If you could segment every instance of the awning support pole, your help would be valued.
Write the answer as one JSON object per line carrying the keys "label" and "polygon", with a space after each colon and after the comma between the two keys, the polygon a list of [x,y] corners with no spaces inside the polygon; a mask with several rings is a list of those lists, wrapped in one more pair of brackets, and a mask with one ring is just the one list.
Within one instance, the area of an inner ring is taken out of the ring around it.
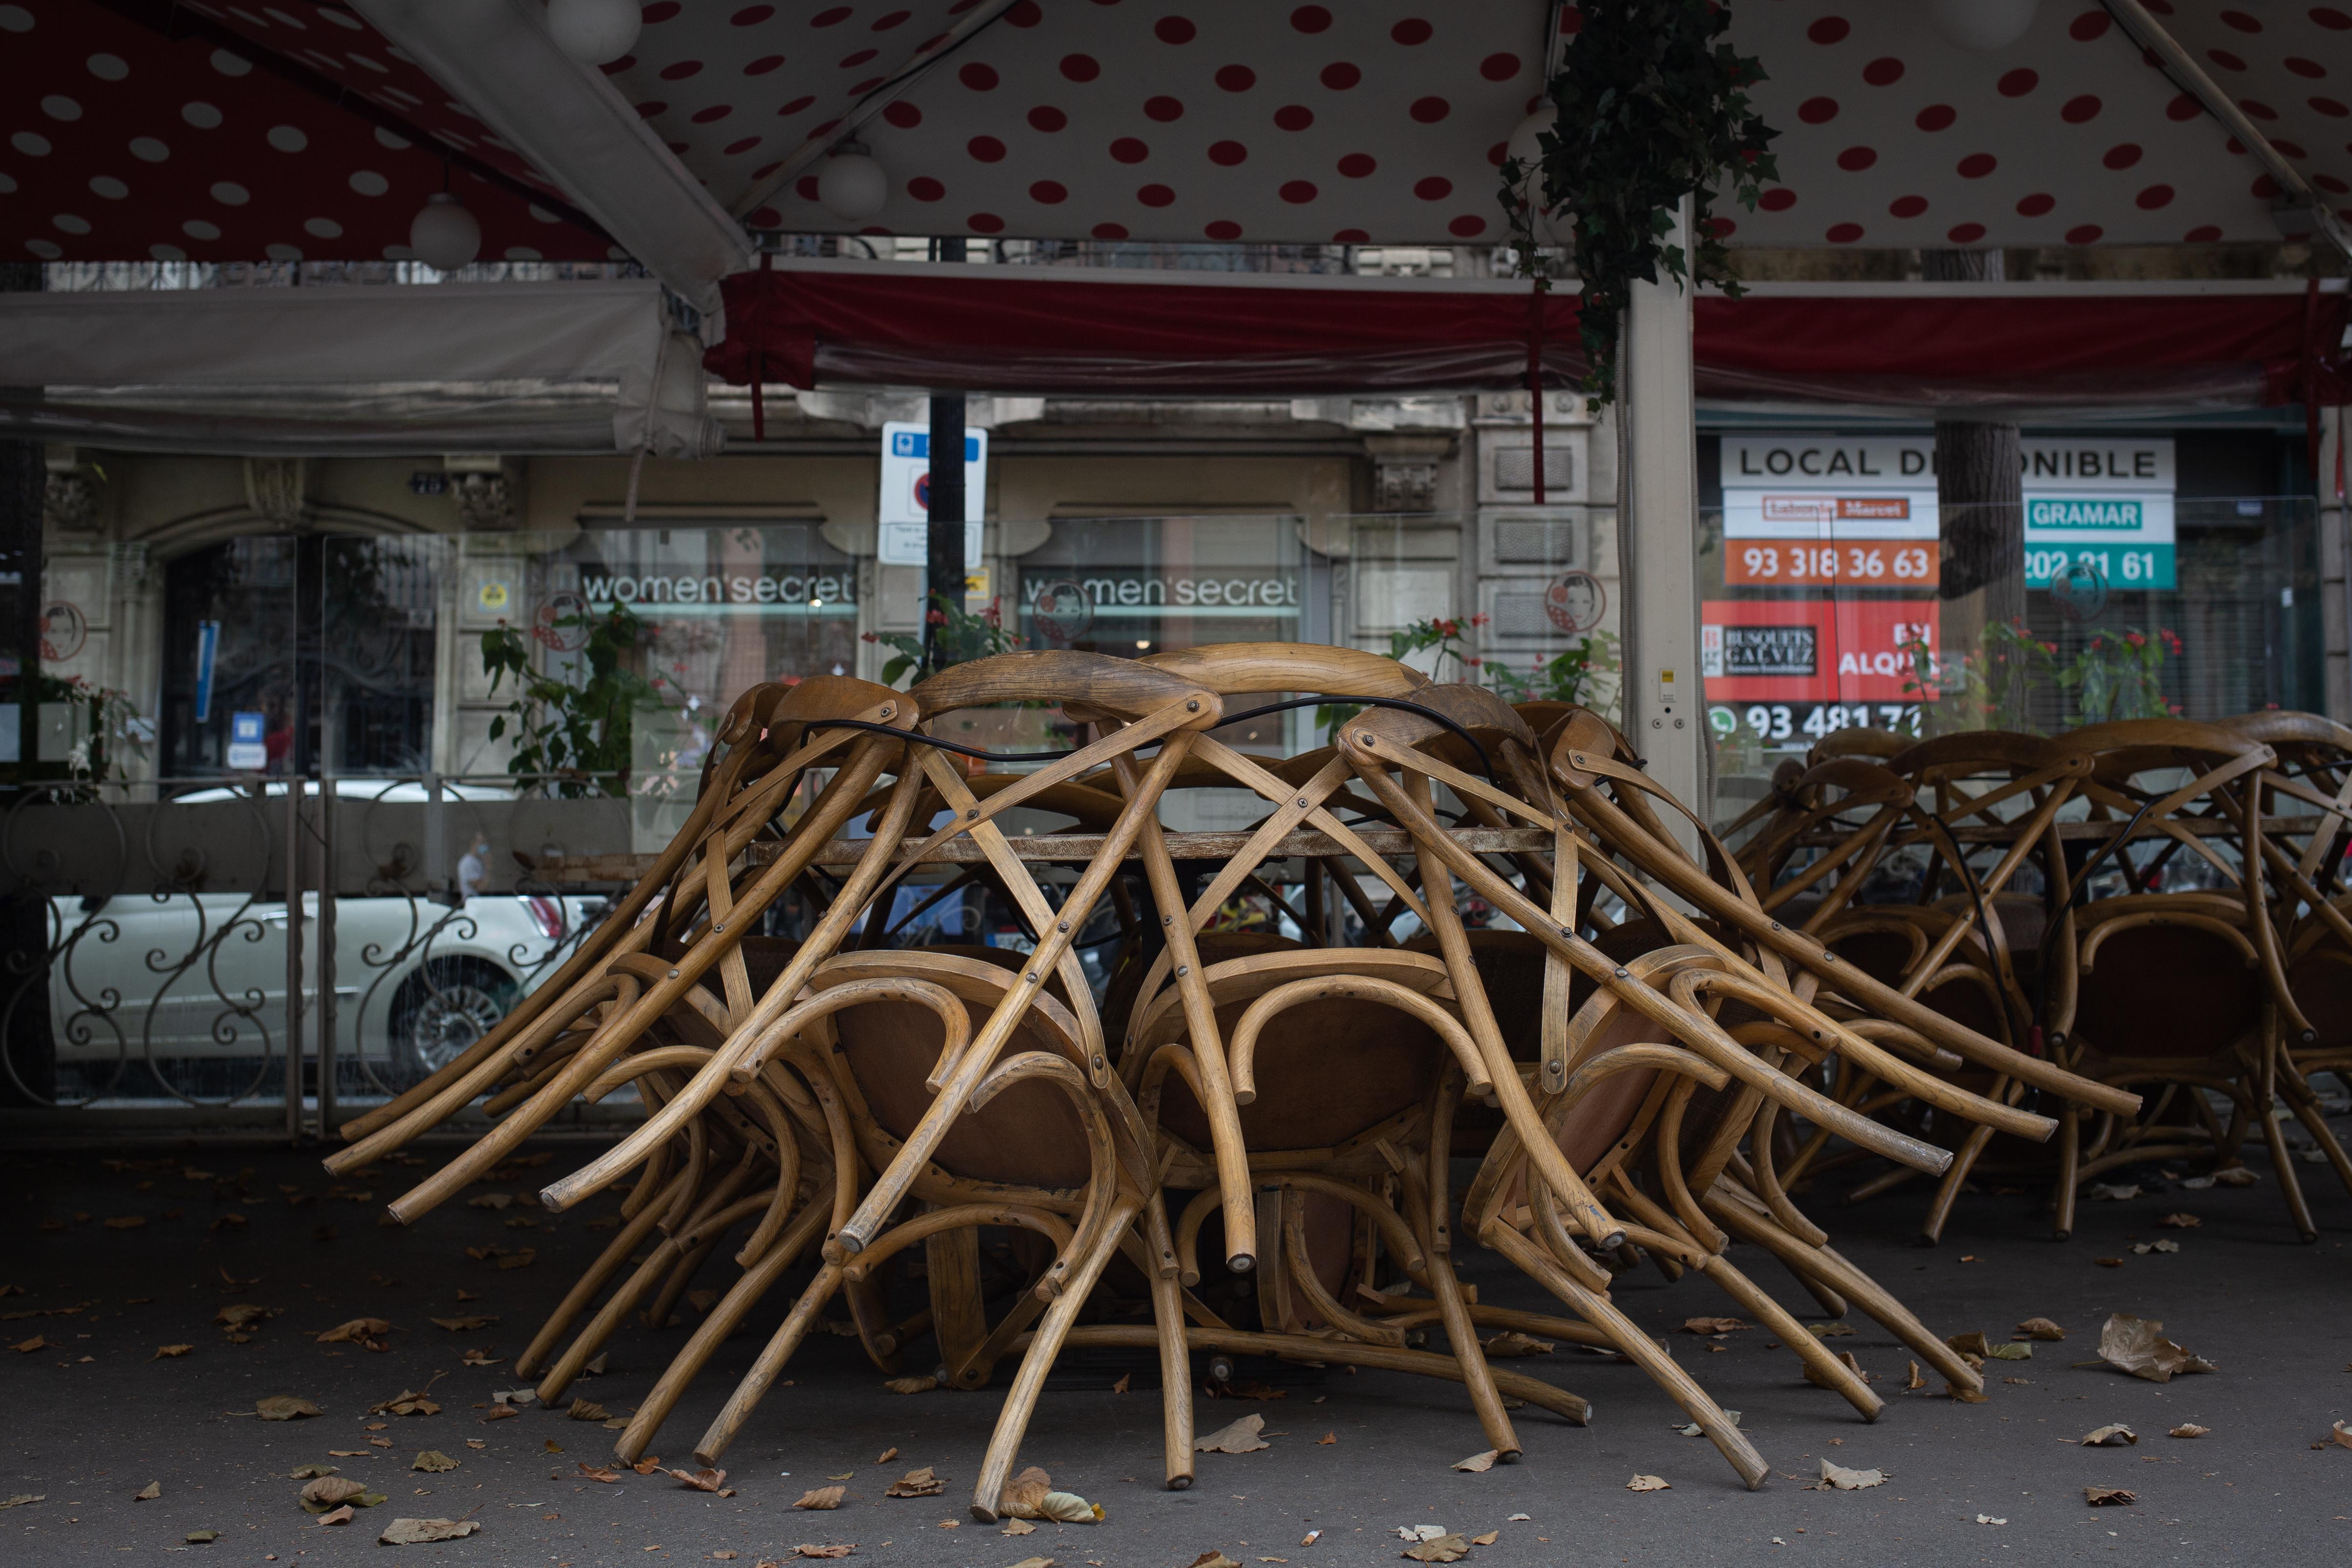
{"label": "awning support pole", "polygon": [[[1626,425],[1619,529],[1625,729],[1653,779],[1711,819],[1711,780],[1699,671],[1699,597],[1696,561],[1697,509],[1692,298],[1683,286],[1670,277],[1654,283],[1633,282],[1619,367],[1619,416]],[[1668,241],[1686,246],[1691,212],[1685,200]]]}

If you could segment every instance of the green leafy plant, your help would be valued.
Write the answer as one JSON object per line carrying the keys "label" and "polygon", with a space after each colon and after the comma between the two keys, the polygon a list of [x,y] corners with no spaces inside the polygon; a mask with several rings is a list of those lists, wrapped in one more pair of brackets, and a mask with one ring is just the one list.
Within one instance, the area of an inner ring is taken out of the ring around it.
{"label": "green leafy plant", "polygon": [[632,668],[632,658],[652,641],[644,621],[624,604],[606,611],[562,618],[552,629],[587,628],[577,681],[538,668],[532,638],[503,624],[482,636],[482,662],[494,695],[510,676],[516,694],[504,711],[493,717],[488,732],[491,741],[515,735],[509,772],[527,789],[541,788],[568,799],[626,792],[636,715],[640,709],[667,709],[661,678],[647,679]]}
{"label": "green leafy plant", "polygon": [[[992,599],[985,609],[975,615],[943,595],[933,594],[926,622],[937,630],[936,640],[940,668],[1020,648],[1021,638],[1003,625],[1000,600]],[[924,672],[924,638],[919,634],[866,632],[862,639],[893,648],[895,656],[885,664],[880,677],[885,684],[896,686],[902,678]]]}
{"label": "green leafy plant", "polygon": [[1899,649],[1912,667],[1902,689],[1920,704],[1919,732],[1927,735],[1990,729],[2039,734],[2032,714],[2033,694],[2054,679],[2056,644],[2036,639],[2021,621],[1987,625],[1978,649],[1939,657],[1923,637],[1911,639]]}
{"label": "green leafy plant", "polygon": [[[1722,41],[1729,11],[1710,0],[1581,0],[1580,29],[1546,91],[1557,112],[1553,127],[1538,134],[1538,157],[1505,159],[1499,193],[1521,268],[1542,287],[1546,272],[1534,226],[1546,212],[1574,225],[1572,256],[1580,286],[1580,331],[1589,367],[1585,386],[1595,407],[1614,398],[1622,323],[1634,280],[1657,282],[1660,269],[1683,281],[1717,284],[1735,298],[1741,290],[1711,211],[1722,184],[1749,211],[1777,171],[1768,145],[1778,134],[1753,111],[1747,93],[1765,75],[1758,62]],[[1689,247],[1669,242],[1676,213],[1685,195],[1694,200]]]}
{"label": "green leafy plant", "polygon": [[[1508,702],[1559,701],[1588,708],[1614,721],[1621,682],[1622,649],[1618,637],[1608,632],[1589,633],[1574,646],[1550,658],[1536,658],[1528,673],[1521,675],[1498,659],[1471,652],[1461,619],[1430,616],[1391,635],[1388,657],[1403,663],[1412,654],[1438,650],[1432,673],[1442,679],[1447,676],[1446,660],[1454,661],[1453,679],[1485,684]],[[1325,704],[1317,709],[1317,723],[1331,732],[1362,709],[1354,705]],[[1473,630],[1488,623],[1489,616],[1477,613],[1466,622]]]}
{"label": "green leafy plant", "polygon": [[2057,671],[2058,686],[2072,694],[2077,724],[2085,725],[2116,721],[2168,717],[2183,710],[2168,700],[2162,690],[2163,666],[2168,656],[2178,657],[2182,650],[2182,640],[2171,630],[2161,627],[2152,637],[2135,628],[2119,634],[2104,629],[2095,633],[2070,664]]}
{"label": "green leafy plant", "polygon": [[1903,689],[1920,702],[1919,732],[1928,735],[1987,729],[2041,733],[2034,712],[2038,692],[2058,692],[2055,717],[2062,729],[2120,720],[2165,717],[2183,710],[2163,694],[2165,660],[2181,655],[2183,640],[2167,627],[2151,637],[2138,630],[2096,630],[2071,658],[2063,658],[2057,643],[2037,638],[2021,621],[1988,626],[1977,650],[1939,659],[1924,639],[1914,639],[1901,649],[1912,667]]}

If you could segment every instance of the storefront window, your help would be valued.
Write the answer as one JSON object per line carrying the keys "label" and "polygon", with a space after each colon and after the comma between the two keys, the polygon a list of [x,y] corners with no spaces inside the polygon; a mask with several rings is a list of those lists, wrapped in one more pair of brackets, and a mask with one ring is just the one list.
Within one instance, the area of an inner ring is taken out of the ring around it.
{"label": "storefront window", "polygon": [[2318,710],[2323,705],[2315,503],[2303,495],[2210,493],[2284,468],[2268,436],[2040,434],[2021,437],[2026,607],[2022,619],[1971,626],[1941,595],[1945,565],[1938,542],[1954,521],[1938,503],[1932,435],[1727,434],[1708,444],[1720,500],[1701,515],[1702,668],[1717,754],[1717,816],[1731,817],[1759,795],[1778,763],[1853,725],[1916,735],[1984,727],[2048,733],[2095,721],[2179,713],[2202,721],[2269,706]]}

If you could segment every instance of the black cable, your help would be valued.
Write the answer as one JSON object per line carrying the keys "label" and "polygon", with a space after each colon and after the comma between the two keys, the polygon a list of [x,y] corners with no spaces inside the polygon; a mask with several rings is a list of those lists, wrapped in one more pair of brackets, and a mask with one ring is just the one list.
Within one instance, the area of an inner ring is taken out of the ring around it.
{"label": "black cable", "polygon": [[2087,902],[2089,883],[2102,862],[2128,840],[2158,798],[2145,800],[2118,833],[2111,837],[2084,865],[2074,881],[2069,898],[2049,920],[2037,948],[2036,994],[2033,1026],[2037,1032],[2042,1028],[2046,1013],[2050,946],[2063,923],[2062,915]]}

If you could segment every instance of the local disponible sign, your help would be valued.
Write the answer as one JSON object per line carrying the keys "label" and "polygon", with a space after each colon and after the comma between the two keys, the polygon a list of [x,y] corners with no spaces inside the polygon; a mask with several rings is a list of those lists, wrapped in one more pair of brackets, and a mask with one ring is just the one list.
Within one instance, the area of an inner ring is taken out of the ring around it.
{"label": "local disponible sign", "polygon": [[[879,489],[877,560],[883,564],[927,565],[931,461],[928,425],[893,422],[883,426]],[[971,426],[964,431],[965,493],[965,565],[968,571],[981,566],[987,468],[988,431]]]}
{"label": "local disponible sign", "polygon": [[[1846,556],[1816,556],[1770,542],[1845,544],[1882,541],[1934,543],[1941,519],[1930,437],[1778,437],[1726,438],[1722,458],[1727,541],[1759,542],[1752,551],[1733,546],[1727,555],[1727,581],[1745,587],[1835,583],[1842,586],[1932,586],[1941,565],[1933,554],[1867,550]],[[2042,589],[2059,573],[2085,563],[2118,589],[2168,589],[2176,586],[2174,515],[2175,453],[2169,438],[2033,438],[2021,442],[2028,583]]]}

